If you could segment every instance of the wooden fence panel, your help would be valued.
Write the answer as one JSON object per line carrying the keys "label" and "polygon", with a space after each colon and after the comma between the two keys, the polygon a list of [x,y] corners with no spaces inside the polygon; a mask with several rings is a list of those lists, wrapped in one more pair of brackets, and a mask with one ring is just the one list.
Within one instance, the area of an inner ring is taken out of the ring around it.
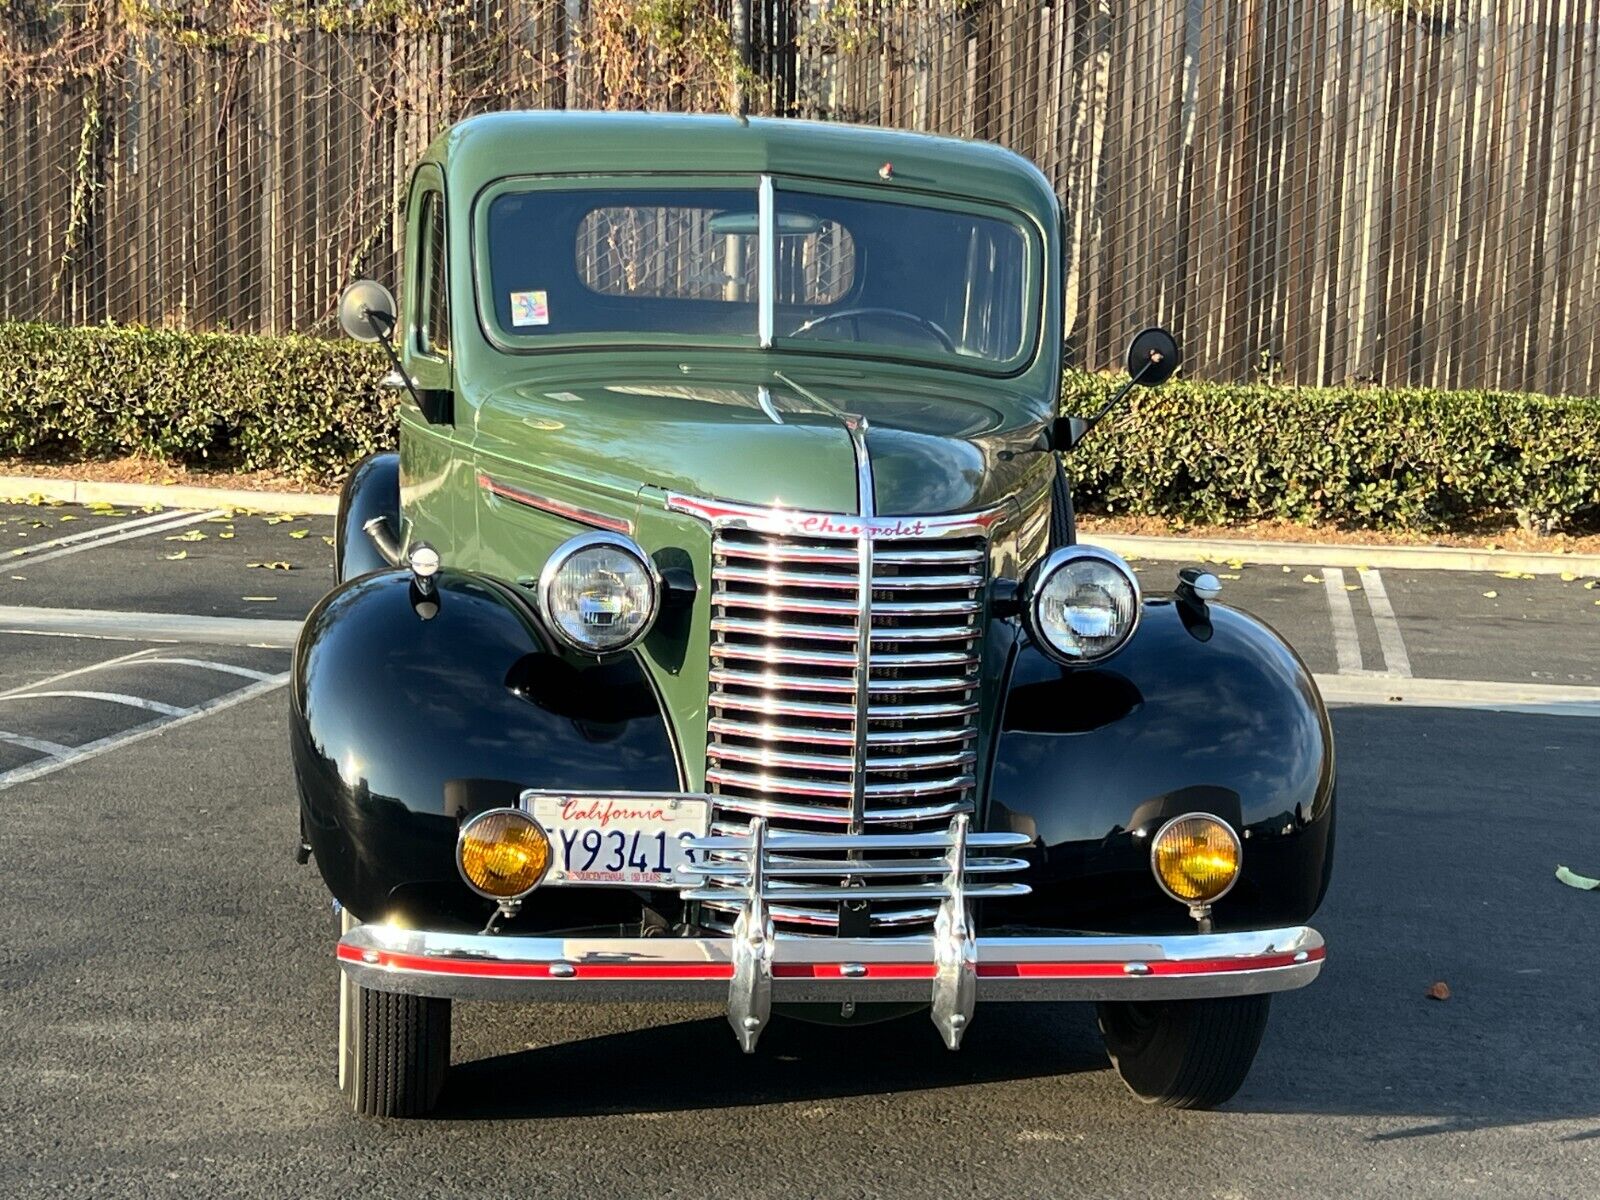
{"label": "wooden fence panel", "polygon": [[[337,291],[356,273],[396,280],[400,204],[411,163],[439,130],[462,115],[507,106],[713,105],[733,95],[731,60],[749,64],[745,101],[752,112],[886,124],[1000,141],[1033,158],[1062,194],[1071,253],[1065,286],[1067,354],[1083,366],[1114,368],[1129,333],[1152,320],[1176,327],[1192,374],[1225,379],[1500,387],[1591,394],[1600,386],[1600,207],[1591,202],[1600,156],[1600,0],[803,0],[749,0],[749,46],[735,45],[732,0],[701,0],[689,54],[635,24],[627,0],[476,0],[423,27],[276,28],[266,37],[180,41],[165,31],[116,27],[118,6],[61,6],[49,19],[0,17],[0,136],[12,168],[0,177],[0,319],[330,333]],[[83,34],[81,12],[99,12],[108,53],[81,70],[48,68],[53,39]],[[617,54],[650,66],[620,92]]]}

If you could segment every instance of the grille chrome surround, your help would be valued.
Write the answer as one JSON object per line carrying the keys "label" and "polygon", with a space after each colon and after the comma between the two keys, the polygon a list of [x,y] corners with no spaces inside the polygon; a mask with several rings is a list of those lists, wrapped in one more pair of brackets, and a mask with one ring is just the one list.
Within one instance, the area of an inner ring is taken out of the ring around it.
{"label": "grille chrome surround", "polygon": [[[767,909],[780,932],[829,934],[843,926],[895,933],[927,931],[938,911],[887,869],[896,854],[878,855],[852,872],[861,853],[844,847],[849,834],[934,833],[974,807],[982,621],[989,557],[988,533],[1001,512],[938,518],[859,518],[751,508],[672,496],[668,508],[695,514],[712,524],[711,623],[706,789],[713,801],[713,834],[746,836],[751,818],[762,817],[776,835],[826,834],[831,850],[808,852],[816,874],[848,883],[854,914],[842,922],[839,889],[785,888]],[[704,925],[727,929],[741,906],[733,872],[712,869],[698,893]],[[904,875],[916,875],[917,857],[908,857]]]}

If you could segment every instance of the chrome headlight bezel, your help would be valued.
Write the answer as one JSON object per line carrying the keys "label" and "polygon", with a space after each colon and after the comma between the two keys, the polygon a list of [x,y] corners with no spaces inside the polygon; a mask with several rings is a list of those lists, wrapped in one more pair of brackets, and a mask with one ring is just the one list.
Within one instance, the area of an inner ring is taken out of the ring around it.
{"label": "chrome headlight bezel", "polygon": [[[577,535],[560,544],[551,554],[541,570],[537,587],[538,608],[548,630],[564,647],[585,655],[600,656],[621,653],[634,647],[650,632],[659,616],[662,605],[663,583],[661,574],[649,556],[635,541],[621,534],[604,531],[595,531]],[[570,558],[583,551],[601,546],[616,550],[637,562],[649,584],[649,610],[643,623],[626,641],[614,645],[598,646],[586,644],[572,637],[560,621],[556,619],[551,601],[551,593],[558,573]]]}
{"label": "chrome headlight bezel", "polygon": [[[1117,654],[1131,641],[1142,619],[1143,599],[1138,577],[1121,557],[1111,551],[1095,546],[1077,544],[1058,548],[1041,560],[1028,574],[1023,593],[1023,615],[1030,637],[1049,658],[1063,665],[1085,665],[1103,662]],[[1095,560],[1111,566],[1127,581],[1132,593],[1131,619],[1118,641],[1109,648],[1092,655],[1074,655],[1064,651],[1045,635],[1039,608],[1048,581],[1063,568],[1079,560]]]}

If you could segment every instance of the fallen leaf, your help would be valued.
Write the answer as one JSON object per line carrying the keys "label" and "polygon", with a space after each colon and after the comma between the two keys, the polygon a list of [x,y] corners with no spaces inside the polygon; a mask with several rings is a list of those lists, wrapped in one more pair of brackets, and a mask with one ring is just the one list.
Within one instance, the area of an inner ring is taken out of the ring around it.
{"label": "fallen leaf", "polygon": [[165,511],[164,506],[160,504],[148,504],[141,507],[140,511],[146,513],[157,513]]}
{"label": "fallen leaf", "polygon": [[10,578],[15,581],[26,581],[26,577],[18,575],[12,575]]}
{"label": "fallen leaf", "polygon": [[1585,582],[1583,587],[1587,590],[1593,590],[1597,587],[1600,587],[1600,579],[1593,579]]}
{"label": "fallen leaf", "polygon": [[278,598],[274,596],[244,596],[240,598],[247,602],[274,602]]}
{"label": "fallen leaf", "polygon": [[59,521],[64,522],[76,521],[81,518],[73,514],[63,514],[59,517]]}
{"label": "fallen leaf", "polygon": [[169,541],[196,542],[206,539],[207,535],[198,529],[193,529],[184,533],[175,535],[169,535],[164,539]]}
{"label": "fallen leaf", "polygon": [[265,518],[267,525],[277,525],[283,523],[292,522],[297,518],[291,514],[278,514],[278,515]]}
{"label": "fallen leaf", "polygon": [[322,539],[326,545],[330,546],[330,547],[335,545],[335,540],[333,536],[324,535]]}
{"label": "fallen leaf", "polygon": [[1497,598],[1498,594],[1497,591],[1491,590],[1482,593],[1483,597],[1491,599]]}
{"label": "fallen leaf", "polygon": [[1593,890],[1600,889],[1600,880],[1579,875],[1564,866],[1557,866],[1556,875],[1557,880],[1569,886],[1583,890]]}
{"label": "fallen leaf", "polygon": [[1288,574],[1293,572],[1290,566],[1285,565],[1281,567],[1282,573]]}
{"label": "fallen leaf", "polygon": [[303,539],[309,536],[312,531],[308,528],[291,531],[289,536],[294,539],[298,540]]}
{"label": "fallen leaf", "polygon": [[1242,577],[1236,573],[1224,573],[1217,576],[1221,580],[1238,580]]}
{"label": "fallen leaf", "polygon": [[165,558],[169,561],[175,561],[187,559],[188,555],[188,550],[181,550],[175,553],[166,555]]}
{"label": "fallen leaf", "polygon": [[1360,591],[1360,585],[1354,584],[1346,584],[1343,589],[1349,592]]}
{"label": "fallen leaf", "polygon": [[251,568],[288,571],[293,569],[290,563],[283,561],[264,561],[260,562],[250,562],[246,565]]}
{"label": "fallen leaf", "polygon": [[1244,566],[1243,561],[1238,559],[1227,560],[1226,564],[1229,568],[1236,571],[1241,570]]}
{"label": "fallen leaf", "polygon": [[1322,578],[1318,576],[1308,574],[1303,577],[1302,582],[1309,584],[1319,584],[1323,582]]}
{"label": "fallen leaf", "polygon": [[1565,571],[1560,573],[1559,579],[1564,582],[1571,582],[1575,581],[1579,578],[1578,575],[1572,572]]}
{"label": "fallen leaf", "polygon": [[232,529],[221,532],[217,535],[220,540],[229,540],[234,539],[236,535]]}
{"label": "fallen leaf", "polygon": [[1451,997],[1451,990],[1445,981],[1435,981],[1427,990],[1426,994],[1427,998],[1438,1001],[1448,1001]]}
{"label": "fallen leaf", "polygon": [[1500,578],[1518,580],[1532,580],[1536,577],[1531,573],[1512,571],[1498,572],[1495,575]]}

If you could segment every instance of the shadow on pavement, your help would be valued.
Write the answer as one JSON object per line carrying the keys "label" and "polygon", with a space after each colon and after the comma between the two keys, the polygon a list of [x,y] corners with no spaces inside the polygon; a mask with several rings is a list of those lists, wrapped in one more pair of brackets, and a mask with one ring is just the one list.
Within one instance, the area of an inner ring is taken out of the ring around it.
{"label": "shadow on pavement", "polygon": [[453,1066],[437,1116],[442,1119],[500,1119],[713,1109],[938,1089],[1038,1077],[1066,1076],[1109,1067],[1087,1005],[982,1005],[960,1053],[945,1050],[925,1012],[865,1026],[837,1027],[775,1019],[753,1056],[743,1056],[722,1016],[608,1034]]}

